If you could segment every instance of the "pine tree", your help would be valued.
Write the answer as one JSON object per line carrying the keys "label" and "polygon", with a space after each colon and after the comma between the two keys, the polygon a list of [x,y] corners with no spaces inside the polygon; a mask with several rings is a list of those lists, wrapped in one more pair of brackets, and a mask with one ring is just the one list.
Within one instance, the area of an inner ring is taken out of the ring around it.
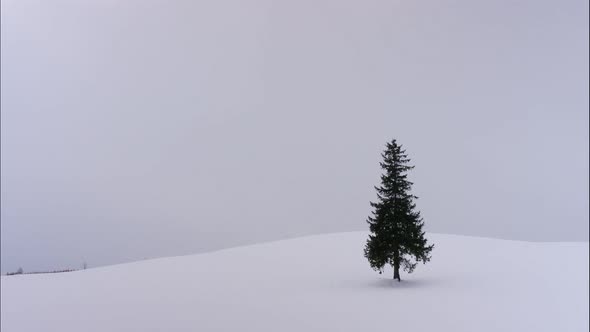
{"label": "pine tree", "polygon": [[395,272],[393,278],[401,281],[399,270],[400,266],[409,273],[413,272],[418,262],[427,263],[430,259],[430,253],[434,246],[427,244],[422,228],[424,224],[419,211],[416,211],[414,200],[418,198],[410,193],[412,184],[407,178],[407,172],[415,167],[409,165],[410,159],[395,139],[386,145],[386,149],[382,154],[383,161],[379,164],[385,173],[381,175],[381,186],[375,187],[379,201],[370,203],[374,209],[371,216],[367,219],[371,232],[364,251],[365,255],[373,269],[382,274],[385,265],[390,264]]}

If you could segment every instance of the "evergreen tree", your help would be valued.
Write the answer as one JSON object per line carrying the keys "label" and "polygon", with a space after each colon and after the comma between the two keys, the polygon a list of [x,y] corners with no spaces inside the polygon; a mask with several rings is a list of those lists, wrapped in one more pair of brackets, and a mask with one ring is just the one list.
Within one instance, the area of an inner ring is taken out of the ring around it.
{"label": "evergreen tree", "polygon": [[386,149],[382,154],[383,161],[379,164],[385,173],[381,175],[381,186],[375,187],[379,201],[370,203],[374,209],[371,216],[367,219],[371,232],[364,251],[365,255],[373,269],[382,273],[384,266],[389,263],[393,268],[394,272],[393,278],[401,281],[399,270],[400,266],[409,273],[413,272],[418,262],[427,263],[430,259],[430,254],[434,245],[427,245],[422,228],[424,224],[419,211],[415,211],[414,199],[418,198],[410,193],[412,184],[407,178],[407,172],[415,167],[409,165],[410,159],[395,139],[386,145]]}

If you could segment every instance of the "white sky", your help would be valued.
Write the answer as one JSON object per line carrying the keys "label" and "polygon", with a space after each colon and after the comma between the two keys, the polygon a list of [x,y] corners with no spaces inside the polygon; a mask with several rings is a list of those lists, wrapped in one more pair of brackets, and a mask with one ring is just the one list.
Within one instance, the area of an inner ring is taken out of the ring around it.
{"label": "white sky", "polygon": [[357,0],[252,1],[112,0],[3,0],[1,42],[1,205],[1,271],[45,269],[102,265],[160,256],[184,254],[261,241],[315,233],[368,229],[365,222],[379,177],[379,155],[386,141],[395,137],[405,146],[416,167],[411,176],[428,231],[538,241],[588,241],[589,213],[588,0],[411,1]]}

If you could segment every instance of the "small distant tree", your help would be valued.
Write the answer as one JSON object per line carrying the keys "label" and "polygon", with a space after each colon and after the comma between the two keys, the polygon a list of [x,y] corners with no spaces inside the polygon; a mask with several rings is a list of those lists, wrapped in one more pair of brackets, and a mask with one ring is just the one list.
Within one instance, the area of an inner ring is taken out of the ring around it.
{"label": "small distant tree", "polygon": [[24,272],[22,268],[23,267],[19,267],[16,273],[17,274],[23,274]]}
{"label": "small distant tree", "polygon": [[392,265],[394,273],[393,278],[401,281],[399,270],[401,266],[408,273],[412,273],[418,262],[427,263],[430,259],[430,254],[434,246],[428,245],[422,229],[424,224],[419,211],[415,210],[414,200],[418,198],[410,193],[412,184],[407,178],[407,172],[415,167],[409,165],[410,159],[395,139],[386,144],[386,148],[382,155],[383,160],[380,165],[384,172],[381,176],[381,185],[375,188],[377,192],[378,201],[369,203],[374,209],[371,216],[367,219],[371,233],[365,247],[364,253],[373,269],[382,274],[385,264]]}

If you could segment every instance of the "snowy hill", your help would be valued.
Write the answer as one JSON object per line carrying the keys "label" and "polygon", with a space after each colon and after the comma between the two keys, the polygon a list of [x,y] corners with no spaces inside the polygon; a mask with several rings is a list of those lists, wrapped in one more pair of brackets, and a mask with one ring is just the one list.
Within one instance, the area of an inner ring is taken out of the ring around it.
{"label": "snowy hill", "polygon": [[158,259],[61,274],[5,276],[1,280],[1,331],[319,331],[435,331],[588,331],[588,311],[588,243],[535,243],[435,234],[427,236],[435,245],[432,261],[427,265],[420,265],[414,274],[402,274],[402,283],[392,281],[389,269],[381,276],[371,270],[362,255],[366,232],[351,232],[307,237],[236,248],[198,255]]}

